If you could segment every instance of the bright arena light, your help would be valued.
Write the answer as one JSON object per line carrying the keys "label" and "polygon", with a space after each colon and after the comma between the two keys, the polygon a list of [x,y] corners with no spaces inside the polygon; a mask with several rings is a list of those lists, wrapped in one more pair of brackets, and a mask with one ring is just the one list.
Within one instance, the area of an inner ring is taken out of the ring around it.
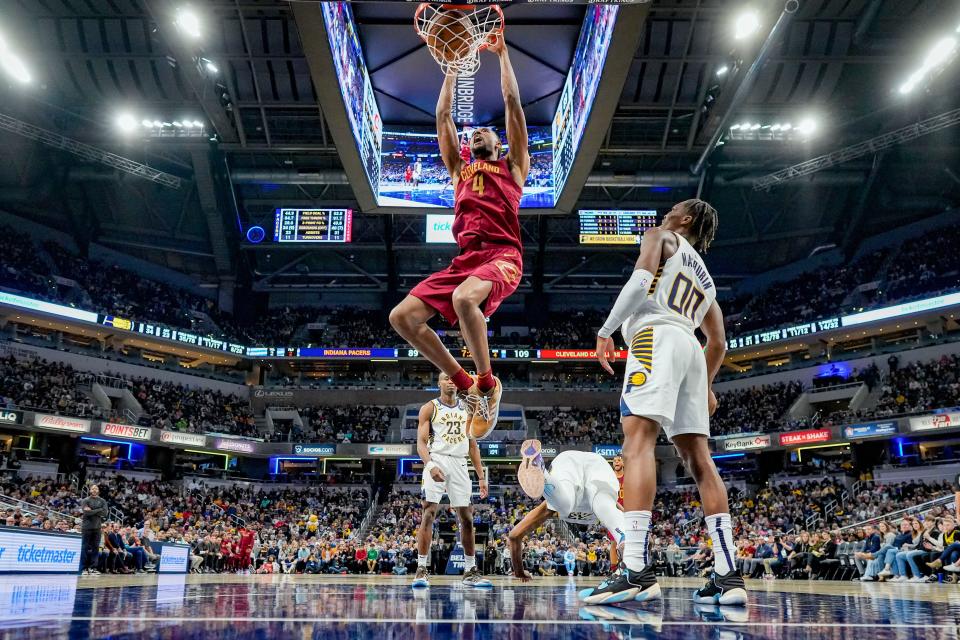
{"label": "bright arena light", "polygon": [[781,130],[787,132],[785,131],[789,131],[793,128],[791,123],[786,123],[782,125],[781,126]]}
{"label": "bright arena light", "polygon": [[746,38],[750,36],[760,28],[760,20],[756,11],[748,10],[740,14],[735,21],[734,37],[738,40]]}
{"label": "bright arena light", "polygon": [[162,122],[158,120],[154,120],[152,123],[152,126],[159,129],[160,128],[164,125],[163,124]]}
{"label": "bright arena light", "polygon": [[810,135],[814,133],[817,129],[817,125],[816,121],[811,118],[806,118],[801,121],[797,127],[797,131],[804,135]]}
{"label": "bright arena light", "polygon": [[717,76],[721,76],[725,75],[728,71],[729,69],[727,65],[723,65],[717,70],[716,74]]}
{"label": "bright arena light", "polygon": [[27,84],[32,81],[32,77],[26,65],[23,61],[9,46],[2,34],[0,34],[0,65],[5,71],[9,75],[15,80],[23,84]]}
{"label": "bright arena light", "polygon": [[947,37],[938,41],[929,52],[923,62],[923,70],[929,70],[934,69],[949,60],[951,56],[957,48],[957,39],[953,37]]}
{"label": "bright arena light", "polygon": [[145,119],[141,121],[141,125],[145,128],[151,128],[153,124],[152,121],[148,120],[149,119]]}
{"label": "bright arena light", "polygon": [[196,39],[201,37],[202,34],[200,26],[200,21],[196,13],[189,7],[182,7],[177,10],[175,22],[178,28],[189,36]]}
{"label": "bright arena light", "polygon": [[27,84],[32,81],[32,77],[23,61],[15,54],[5,49],[0,55],[0,64],[9,75],[15,80],[23,84]]}
{"label": "bright arena light", "polygon": [[748,122],[744,122],[740,124],[740,129],[745,130],[749,130],[752,124]]}
{"label": "bright arena light", "polygon": [[740,124],[735,124],[730,127],[731,130],[736,130],[740,129]]}
{"label": "bright arena light", "polygon": [[125,112],[118,115],[116,121],[117,127],[124,133],[129,133],[137,128],[137,121],[133,115]]}
{"label": "bright arena light", "polygon": [[205,67],[208,72],[212,74],[218,74],[219,72],[218,67],[212,62],[206,59],[205,63]]}
{"label": "bright arena light", "polygon": [[200,128],[201,128],[204,126],[202,122],[198,120],[195,120],[193,123],[194,126]]}
{"label": "bright arena light", "polygon": [[758,123],[754,123],[750,128],[751,131],[758,130],[760,129],[762,125]]}

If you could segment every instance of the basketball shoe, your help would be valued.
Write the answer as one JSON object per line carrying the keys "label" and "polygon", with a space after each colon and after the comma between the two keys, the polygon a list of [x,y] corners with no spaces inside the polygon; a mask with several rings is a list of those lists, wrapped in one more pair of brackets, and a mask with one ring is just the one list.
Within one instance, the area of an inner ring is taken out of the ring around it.
{"label": "basketball shoe", "polygon": [[462,580],[463,585],[476,588],[489,588],[493,586],[491,581],[482,575],[479,569],[475,566],[465,573]]}
{"label": "basketball shoe", "polygon": [[469,390],[467,396],[467,402],[471,415],[469,419],[469,429],[473,438],[478,440],[487,436],[495,427],[498,421],[502,391],[502,384],[498,377],[494,377],[495,386],[484,392],[480,391],[476,383]]}
{"label": "basketball shoe", "polygon": [[702,604],[729,605],[747,606],[748,598],[743,578],[739,571],[731,571],[720,577],[716,572],[712,572],[710,579],[705,586],[695,592],[693,598],[695,603]]}
{"label": "basketball shoe", "polygon": [[429,580],[429,571],[426,567],[418,566],[414,579],[411,585],[414,588],[429,588],[430,585]]}
{"label": "basketball shoe", "polygon": [[652,566],[648,565],[641,571],[634,571],[625,567],[611,576],[595,588],[591,594],[582,594],[581,599],[590,604],[611,604],[625,602],[633,600],[645,602],[661,598],[661,590]]}
{"label": "basketball shoe", "polygon": [[522,460],[518,468],[518,480],[521,487],[527,496],[536,499],[543,497],[545,484],[545,464],[541,454],[541,444],[539,440],[530,439],[523,442],[520,451]]}

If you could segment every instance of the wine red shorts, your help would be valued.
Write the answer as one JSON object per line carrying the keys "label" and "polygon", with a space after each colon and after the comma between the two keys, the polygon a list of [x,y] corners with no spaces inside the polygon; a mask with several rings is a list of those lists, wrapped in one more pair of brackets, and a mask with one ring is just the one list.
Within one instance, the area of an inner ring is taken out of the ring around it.
{"label": "wine red shorts", "polygon": [[483,310],[486,317],[490,317],[505,299],[516,290],[520,282],[523,269],[521,252],[513,246],[483,244],[477,249],[467,249],[455,258],[447,268],[431,275],[414,287],[409,293],[438,311],[451,325],[455,325],[458,320],[452,301],[452,296],[455,289],[467,279],[472,276],[482,280],[491,282],[493,286],[485,302]]}

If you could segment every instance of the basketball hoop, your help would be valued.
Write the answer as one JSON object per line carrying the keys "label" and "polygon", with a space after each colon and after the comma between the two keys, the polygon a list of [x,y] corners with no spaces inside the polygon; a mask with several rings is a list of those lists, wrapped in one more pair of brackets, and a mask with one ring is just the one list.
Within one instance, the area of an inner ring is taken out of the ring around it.
{"label": "basketball hoop", "polygon": [[502,36],[504,22],[502,10],[496,5],[465,5],[420,3],[414,18],[414,24],[417,32],[427,45],[431,55],[445,73],[466,76],[474,75],[480,66],[479,53],[487,47],[492,36]]}

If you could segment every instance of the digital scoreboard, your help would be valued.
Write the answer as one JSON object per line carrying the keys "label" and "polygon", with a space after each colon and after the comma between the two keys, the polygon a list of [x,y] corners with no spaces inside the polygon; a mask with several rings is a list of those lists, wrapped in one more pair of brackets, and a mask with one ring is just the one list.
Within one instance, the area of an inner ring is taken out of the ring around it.
{"label": "digital scoreboard", "polygon": [[580,244],[609,245],[636,245],[640,244],[643,234],[647,230],[656,226],[657,214],[655,210],[623,211],[611,210],[581,210],[579,214],[580,218]]}
{"label": "digital scoreboard", "polygon": [[275,214],[274,241],[293,243],[347,243],[351,241],[352,231],[352,209],[276,209]]}

